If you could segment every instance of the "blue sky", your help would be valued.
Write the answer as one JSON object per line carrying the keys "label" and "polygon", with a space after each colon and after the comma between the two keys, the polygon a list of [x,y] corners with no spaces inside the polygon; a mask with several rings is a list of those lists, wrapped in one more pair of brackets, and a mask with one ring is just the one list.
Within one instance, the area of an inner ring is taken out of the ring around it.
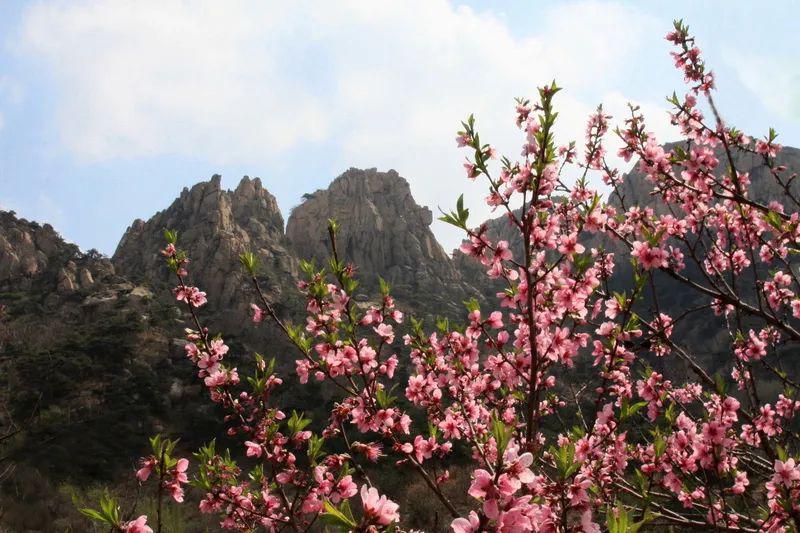
{"label": "blue sky", "polygon": [[[687,20],[718,79],[718,102],[727,121],[756,136],[774,126],[785,145],[800,145],[800,33],[795,29],[800,12],[797,2],[649,2],[449,2],[430,0],[395,2],[226,2],[160,1],[0,1],[0,206],[28,219],[50,222],[70,241],[111,254],[128,224],[166,207],[182,188],[220,172],[224,186],[233,187],[243,175],[259,176],[277,197],[286,217],[304,193],[323,187],[349,166],[394,168],[410,181],[415,199],[432,208],[450,206],[462,189],[477,218],[490,215],[480,206],[484,191],[464,179],[453,137],[461,119],[475,111],[484,139],[515,156],[519,139],[513,125],[513,97],[533,94],[535,86],[556,78],[565,89],[559,103],[562,116],[561,139],[582,139],[585,115],[601,101],[617,118],[628,100],[641,104],[652,128],[664,141],[675,138],[664,113],[664,95],[684,91],[663,37],[677,16]],[[454,247],[460,235],[435,222],[434,230],[447,249]]]}

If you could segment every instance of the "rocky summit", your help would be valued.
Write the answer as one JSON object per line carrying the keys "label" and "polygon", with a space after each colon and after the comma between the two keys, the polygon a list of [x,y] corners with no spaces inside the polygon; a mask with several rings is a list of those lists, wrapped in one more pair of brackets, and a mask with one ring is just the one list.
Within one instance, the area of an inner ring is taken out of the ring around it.
{"label": "rocky summit", "polygon": [[[358,296],[362,299],[374,297],[378,284],[378,276],[383,276],[393,286],[393,293],[411,309],[425,309],[435,302],[456,313],[460,311],[462,301],[475,293],[430,231],[433,215],[429,208],[418,205],[412,197],[408,182],[394,171],[380,172],[375,169],[362,170],[352,168],[337,178],[327,188],[304,196],[304,201],[292,210],[284,232],[283,217],[274,198],[263,186],[259,178],[244,177],[234,191],[222,190],[220,175],[185,189],[172,204],[146,221],[136,219],[124,234],[111,260],[118,273],[137,283],[144,282],[163,291],[172,281],[159,251],[164,247],[164,229],[177,230],[179,237],[179,246],[190,253],[190,282],[199,286],[209,294],[209,309],[221,318],[242,317],[253,297],[238,260],[241,252],[250,251],[259,257],[262,284],[272,302],[286,303],[297,279],[299,260],[313,260],[324,266],[330,253],[327,221],[336,219],[342,228],[336,240],[341,258],[357,267],[361,284]],[[235,327],[235,320],[225,320],[219,326]]]}
{"label": "rocky summit", "polygon": [[337,236],[337,250],[343,260],[355,264],[358,269],[363,286],[368,289],[375,288],[380,274],[392,285],[397,296],[409,296],[413,301],[424,292],[433,298],[443,295],[458,302],[473,290],[465,281],[430,229],[433,218],[432,212],[426,207],[418,205],[412,196],[408,182],[395,171],[380,172],[375,169],[362,170],[351,168],[332,182],[328,188],[306,195],[304,202],[292,210],[287,225],[287,236],[298,258],[316,260],[317,264],[324,262],[331,253],[327,229],[328,219],[335,219],[341,228]]}
{"label": "rocky summit", "polygon": [[64,324],[51,319],[80,320],[102,308],[120,304],[139,310],[143,309],[143,303],[151,299],[152,293],[145,286],[137,286],[118,274],[110,260],[93,250],[84,253],[75,245],[64,241],[51,225],[38,223],[19,218],[12,212],[0,212],[0,305],[6,309],[21,308],[28,309],[28,323],[49,322],[51,328]]}
{"label": "rocky summit", "polygon": [[209,181],[199,183],[190,188],[184,188],[179,197],[167,208],[146,221],[136,219],[123,236],[112,259],[118,271],[131,279],[173,284],[163,257],[159,252],[164,246],[164,230],[168,229],[178,231],[180,247],[190,252],[190,282],[199,286],[210,295],[209,309],[230,315],[245,308],[252,297],[244,298],[242,292],[247,285],[243,277],[238,256],[249,250],[259,257],[266,277],[264,285],[271,299],[277,300],[284,289],[292,283],[297,273],[297,261],[287,248],[283,219],[274,196],[263,187],[259,178],[244,177],[234,191],[221,189],[221,176],[215,175]]}
{"label": "rocky summit", "polygon": [[28,288],[36,281],[47,275],[55,282],[55,287],[60,294],[69,294],[81,289],[89,289],[95,285],[95,278],[103,278],[114,274],[114,269],[110,262],[94,253],[82,254],[76,246],[64,242],[50,224],[41,225],[18,218],[11,212],[0,212],[0,285],[22,290]]}

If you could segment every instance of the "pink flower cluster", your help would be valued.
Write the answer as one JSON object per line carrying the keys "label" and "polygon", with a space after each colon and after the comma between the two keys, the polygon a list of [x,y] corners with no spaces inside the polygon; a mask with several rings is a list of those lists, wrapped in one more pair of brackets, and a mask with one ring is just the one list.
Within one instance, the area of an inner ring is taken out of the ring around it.
{"label": "pink flower cluster", "polygon": [[137,479],[142,483],[148,480],[154,469],[159,475],[161,485],[168,490],[174,500],[179,503],[184,502],[184,490],[183,485],[189,482],[186,472],[190,462],[184,458],[178,459],[175,465],[168,469],[164,468],[160,459],[155,456],[150,456],[141,460],[141,467],[136,473]]}

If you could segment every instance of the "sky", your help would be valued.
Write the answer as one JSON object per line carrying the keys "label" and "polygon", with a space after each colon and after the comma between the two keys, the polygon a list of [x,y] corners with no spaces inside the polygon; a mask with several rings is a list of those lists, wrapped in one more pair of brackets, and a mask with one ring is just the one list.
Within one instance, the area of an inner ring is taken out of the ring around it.
{"label": "sky", "polygon": [[[629,101],[641,106],[651,130],[664,142],[677,138],[667,118],[665,96],[686,91],[674,67],[664,37],[676,17],[687,21],[717,78],[717,101],[726,122],[759,137],[775,126],[783,144],[800,146],[800,34],[796,27],[800,9],[798,2],[648,1],[450,1],[438,0],[310,2],[150,0],[128,1],[0,0],[0,209],[13,209],[21,217],[51,224],[68,240],[110,255],[129,223],[166,208],[182,189],[219,173],[225,187],[234,188],[243,175],[258,176],[277,198],[285,218],[306,193],[323,187],[349,167],[395,169],[408,180],[418,204],[449,209],[462,191],[476,223],[492,214],[482,206],[486,188],[463,178],[463,155],[453,141],[462,119],[474,112],[482,139],[514,158],[522,140],[514,125],[514,97],[533,97],[536,87],[555,79],[565,89],[558,97],[558,141],[583,140],[585,119],[600,102],[619,124]],[[456,246],[462,235],[436,221],[432,228],[447,250]]]}

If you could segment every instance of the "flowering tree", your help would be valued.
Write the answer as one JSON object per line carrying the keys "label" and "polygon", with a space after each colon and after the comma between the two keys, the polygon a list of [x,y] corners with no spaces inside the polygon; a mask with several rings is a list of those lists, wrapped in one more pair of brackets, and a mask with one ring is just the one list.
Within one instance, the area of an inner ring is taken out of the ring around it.
{"label": "flowering tree", "polygon": [[[207,294],[187,283],[188,253],[177,248],[177,235],[168,231],[164,255],[178,282],[174,295],[192,314],[185,347],[213,401],[227,410],[228,435],[240,438],[245,460],[237,462],[211,444],[198,451],[193,486],[201,493],[200,512],[219,514],[222,527],[234,530],[307,530],[320,523],[352,531],[397,530],[402,511],[366,473],[365,464],[387,461],[416,473],[452,518],[453,531],[635,531],[644,524],[737,531],[784,531],[800,529],[800,466],[796,465],[798,381],[781,369],[780,353],[800,341],[800,284],[790,259],[800,237],[797,203],[785,168],[775,165],[775,132],[756,142],[721,121],[713,101],[714,80],[686,27],[678,21],[666,38],[676,46],[674,57],[690,88],[684,98],[671,97],[673,123],[681,128],[686,141],[666,150],[650,132],[636,106],[617,134],[624,141],[620,156],[639,159],[638,167],[652,186],[653,206],[627,205],[620,171],[609,167],[604,146],[609,118],[600,107],[589,119],[584,150],[554,144],[556,83],[540,88],[537,101],[517,100],[516,123],[526,136],[518,162],[503,157],[495,171],[496,150],[481,141],[471,116],[456,139],[471,154],[465,165],[468,178],[488,184],[487,204],[506,213],[521,240],[521,250],[490,239],[486,226],[471,227],[462,201],[441,219],[463,229],[468,237],[461,249],[485,265],[489,277],[503,284],[496,309],[484,311],[472,300],[464,328],[443,324],[432,333],[411,316],[407,322],[382,281],[380,304],[362,308],[351,299],[357,285],[354,267],[342,261],[336,247],[337,223],[329,223],[332,258],[325,269],[303,262],[305,277],[298,285],[306,301],[306,324],[282,322],[259,287],[257,258],[247,253],[240,258],[260,299],[252,305],[252,322],[273,321],[295,347],[298,382],[324,381],[338,392],[336,405],[321,431],[313,432],[302,413],[285,413],[274,401],[274,391],[284,384],[271,363],[256,354],[256,371],[244,379],[224,360],[229,348],[202,323],[199,313]],[[721,316],[730,333],[730,377],[709,374],[691,348],[672,336],[675,327],[705,308]],[[174,443],[157,439],[137,475],[142,482],[155,473],[159,493],[182,500],[188,461],[172,458]],[[761,156],[783,195],[763,204],[749,194],[749,175],[737,171],[735,152]],[[656,276],[666,276],[694,291],[705,304],[674,317],[660,309]],[[473,463],[469,493],[456,502],[447,496],[448,460],[462,449]],[[125,523],[111,501],[91,516],[125,532],[152,532],[145,516]],[[658,358],[681,360],[693,373],[686,382],[676,383],[650,366]],[[610,288],[627,254],[632,258],[630,289],[622,294]],[[608,202],[588,187],[590,176],[597,175],[613,190]],[[784,390],[769,397],[759,385],[759,375],[778,379]],[[412,369],[403,384],[395,374],[399,364]],[[574,183],[565,178],[567,166],[580,169]],[[588,377],[576,369],[584,359],[591,370]],[[565,387],[580,377],[583,387]],[[710,119],[699,108],[704,98]]]}

